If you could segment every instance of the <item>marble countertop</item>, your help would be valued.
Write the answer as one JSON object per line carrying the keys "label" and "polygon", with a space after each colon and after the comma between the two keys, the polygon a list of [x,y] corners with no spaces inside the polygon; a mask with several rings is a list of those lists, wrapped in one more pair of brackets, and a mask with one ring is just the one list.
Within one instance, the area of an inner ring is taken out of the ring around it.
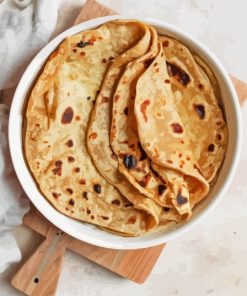
{"label": "marble countertop", "polygon": [[[67,251],[58,287],[57,295],[113,296],[137,295],[148,296],[155,295],[204,296],[208,295],[223,296],[234,295],[239,296],[246,295],[247,285],[246,263],[247,259],[247,234],[246,230],[247,220],[247,180],[246,175],[247,157],[244,153],[247,149],[247,129],[244,129],[244,140],[241,161],[234,179],[228,191],[220,205],[204,220],[196,227],[182,236],[168,243],[152,273],[143,285],[139,285],[124,279],[102,268],[71,252]],[[247,0],[230,1],[218,0],[102,0],[100,2],[124,14],[138,12],[139,15],[151,16],[177,25],[197,37],[213,50],[230,73],[247,82],[247,64],[246,60],[247,44],[246,32],[247,24],[246,12],[247,8]],[[58,33],[71,26],[84,1],[78,0],[65,1],[59,0],[60,4],[59,17],[55,33]],[[41,241],[40,237],[21,225],[13,230],[25,260]],[[22,295],[9,285],[9,279],[18,267],[17,263],[0,276],[0,295]],[[242,108],[244,128],[247,126],[247,103]]]}

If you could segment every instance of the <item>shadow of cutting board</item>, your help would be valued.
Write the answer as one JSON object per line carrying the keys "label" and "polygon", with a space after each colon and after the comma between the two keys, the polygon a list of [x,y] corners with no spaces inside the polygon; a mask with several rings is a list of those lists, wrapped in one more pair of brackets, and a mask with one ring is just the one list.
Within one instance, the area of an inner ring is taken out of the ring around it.
{"label": "shadow of cutting board", "polygon": [[[80,241],[64,233],[55,227],[32,206],[30,210],[23,218],[23,224],[42,235],[45,239],[24,264],[20,268],[12,279],[11,284],[17,289],[28,295],[42,296],[55,295],[66,249],[71,250],[88,259],[104,267],[121,276],[140,284],[143,283],[151,272],[153,267],[158,259],[165,245],[160,245],[155,247],[137,250],[119,250],[107,249],[88,244]],[[94,0],[88,0],[83,7],[81,12],[76,19],[75,24],[94,18],[107,15],[113,15],[118,13],[98,3]],[[247,84],[231,76],[233,82],[235,86],[241,103],[247,98]]]}

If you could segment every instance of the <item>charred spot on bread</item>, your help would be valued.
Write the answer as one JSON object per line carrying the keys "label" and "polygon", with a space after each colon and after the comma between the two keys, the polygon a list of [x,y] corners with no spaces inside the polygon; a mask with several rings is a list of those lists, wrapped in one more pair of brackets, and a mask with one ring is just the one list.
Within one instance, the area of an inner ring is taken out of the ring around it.
{"label": "charred spot on bread", "polygon": [[168,73],[170,77],[173,77],[184,86],[186,86],[188,85],[190,81],[190,77],[183,69],[176,65],[169,62],[167,62],[167,67]]}
{"label": "charred spot on bread", "polygon": [[158,191],[159,195],[161,195],[165,192],[167,188],[164,184],[160,184],[159,186],[158,184]]}
{"label": "charred spot on bread", "polygon": [[88,45],[90,45],[90,42],[84,41],[82,40],[75,45],[79,48],[83,48],[87,46]]}
{"label": "charred spot on bread", "polygon": [[183,132],[183,127],[179,124],[181,123],[174,122],[176,123],[172,123],[171,126],[172,129],[174,133],[182,134]]}
{"label": "charred spot on bread", "polygon": [[121,204],[120,200],[116,199],[111,202],[111,203],[118,206]]}
{"label": "charred spot on bread", "polygon": [[65,125],[66,124],[70,124],[72,122],[74,114],[74,112],[72,108],[73,107],[67,107],[64,111],[61,118],[61,123]]}
{"label": "charred spot on bread", "polygon": [[74,146],[72,145],[74,145],[72,140],[70,138],[66,143],[66,145],[70,148]]}
{"label": "charred spot on bread", "polygon": [[208,151],[211,152],[213,152],[215,147],[215,145],[211,143],[208,147]]}
{"label": "charred spot on bread", "polygon": [[194,105],[194,108],[197,113],[199,118],[202,120],[205,118],[205,107],[201,104],[197,104],[199,105]]}
{"label": "charred spot on bread", "polygon": [[74,199],[71,198],[69,201],[69,204],[72,206],[74,206],[75,202]]}
{"label": "charred spot on bread", "polygon": [[188,202],[188,198],[183,196],[182,197],[181,191],[179,191],[176,197],[177,204],[180,206],[186,204]]}
{"label": "charred spot on bread", "polygon": [[131,169],[135,167],[136,167],[137,163],[137,161],[133,155],[128,155],[128,154],[124,156],[124,164],[127,169]]}
{"label": "charred spot on bread", "polygon": [[99,184],[94,184],[94,191],[99,194],[100,194],[102,189],[101,190],[101,185]]}
{"label": "charred spot on bread", "polygon": [[86,191],[82,193],[82,197],[87,200],[88,200],[88,191],[87,193]]}

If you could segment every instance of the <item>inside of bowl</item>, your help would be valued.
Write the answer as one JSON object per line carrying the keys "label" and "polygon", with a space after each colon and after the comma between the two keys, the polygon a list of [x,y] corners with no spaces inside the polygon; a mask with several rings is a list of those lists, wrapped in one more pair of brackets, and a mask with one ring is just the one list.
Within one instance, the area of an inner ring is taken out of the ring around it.
{"label": "inside of bowl", "polygon": [[[190,221],[178,224],[162,232],[154,232],[141,237],[132,238],[119,236],[103,231],[95,226],[84,223],[65,216],[52,207],[50,204],[37,189],[36,184],[26,165],[24,157],[22,152],[22,158],[17,166],[19,166],[18,171],[21,171],[21,167],[25,167],[22,178],[20,178],[29,184],[28,194],[34,204],[51,222],[64,231],[77,238],[100,246],[118,248],[136,248],[141,246],[145,247],[164,242],[164,238],[167,240],[176,232],[193,224],[196,219],[201,216],[210,205],[215,203],[223,189],[226,185],[228,176],[234,161],[238,136],[237,123],[237,114],[232,97],[231,91],[225,78],[216,62],[208,56],[206,52],[194,42],[180,34],[171,30],[167,30],[157,25],[153,24],[161,35],[168,35],[179,39],[200,56],[207,64],[215,74],[219,84],[226,115],[226,118],[229,130],[229,142],[225,160],[218,175],[217,180],[206,198],[195,207],[194,213]],[[22,83],[22,88],[18,94],[27,99],[29,91],[48,55],[51,53],[64,37],[59,38],[54,42],[50,44],[48,50],[40,53],[36,58],[36,65],[28,68],[25,74],[26,76]],[[18,111],[18,128],[22,129],[23,107],[25,104],[25,100],[24,98]],[[77,33],[73,31],[67,31],[67,35]],[[22,182],[24,189],[26,186]],[[21,137],[19,140],[22,141]]]}

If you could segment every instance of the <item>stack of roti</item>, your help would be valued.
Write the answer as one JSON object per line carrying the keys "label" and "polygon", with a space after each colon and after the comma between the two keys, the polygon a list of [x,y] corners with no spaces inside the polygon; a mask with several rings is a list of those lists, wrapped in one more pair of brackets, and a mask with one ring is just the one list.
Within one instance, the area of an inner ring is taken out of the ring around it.
{"label": "stack of roti", "polygon": [[224,159],[226,151],[228,130],[223,114],[218,102],[220,95],[215,77],[204,62],[179,41],[166,36],[159,36],[153,27],[135,20],[117,20],[105,24],[96,29],[80,33],[66,38],[49,58],[33,89],[27,105],[24,135],[25,139],[25,153],[28,164],[39,189],[57,210],[70,217],[92,224],[121,235],[138,236],[150,232],[168,228],[172,225],[191,218],[196,204],[206,197],[210,189],[210,183],[215,179]]}

